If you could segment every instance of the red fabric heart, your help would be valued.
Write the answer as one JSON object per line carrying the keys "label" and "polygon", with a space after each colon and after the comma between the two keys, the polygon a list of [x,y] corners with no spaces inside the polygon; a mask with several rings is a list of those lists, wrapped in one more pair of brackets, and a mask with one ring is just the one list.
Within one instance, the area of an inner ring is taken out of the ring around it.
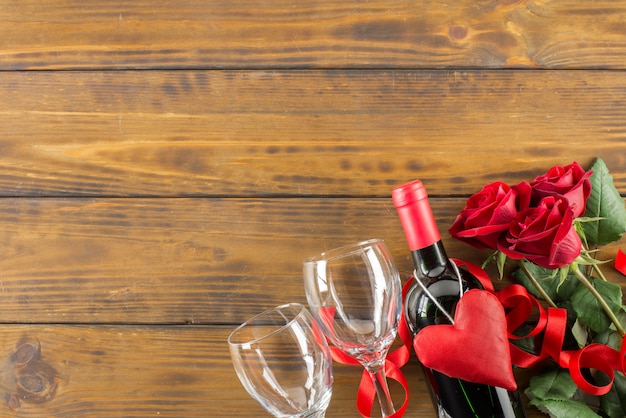
{"label": "red fabric heart", "polygon": [[507,334],[507,325],[503,307],[495,295],[486,291],[474,289],[464,294],[457,305],[453,325],[441,325],[424,327],[415,337],[413,343],[415,352],[424,366],[438,371],[453,378],[500,387],[510,390],[515,390],[517,386],[513,373]]}

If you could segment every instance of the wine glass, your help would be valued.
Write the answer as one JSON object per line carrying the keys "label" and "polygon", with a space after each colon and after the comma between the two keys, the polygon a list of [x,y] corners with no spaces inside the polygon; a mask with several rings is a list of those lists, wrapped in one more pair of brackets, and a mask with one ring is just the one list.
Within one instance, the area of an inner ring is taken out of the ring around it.
{"label": "wine glass", "polygon": [[323,418],[331,398],[333,378],[332,371],[332,361],[329,348],[325,339],[308,310],[300,303],[290,303],[273,308],[253,317],[235,329],[228,338],[231,357],[236,372],[241,382],[250,395],[275,417]]}
{"label": "wine glass", "polygon": [[398,271],[392,258],[383,241],[378,238],[331,250],[303,261],[303,270],[305,291],[312,313],[331,342],[342,351],[356,359],[362,364],[372,378],[380,404],[382,416],[389,416],[395,412],[386,380],[384,364],[389,349],[396,336],[401,312],[401,283]]}

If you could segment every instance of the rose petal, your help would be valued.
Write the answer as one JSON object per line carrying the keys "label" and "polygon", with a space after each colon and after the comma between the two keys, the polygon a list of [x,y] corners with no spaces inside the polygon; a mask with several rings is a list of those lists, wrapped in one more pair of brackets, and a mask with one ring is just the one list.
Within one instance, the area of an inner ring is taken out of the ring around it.
{"label": "rose petal", "polygon": [[615,267],[618,271],[624,275],[626,275],[626,254],[620,249],[619,248],[616,258],[615,263]]}

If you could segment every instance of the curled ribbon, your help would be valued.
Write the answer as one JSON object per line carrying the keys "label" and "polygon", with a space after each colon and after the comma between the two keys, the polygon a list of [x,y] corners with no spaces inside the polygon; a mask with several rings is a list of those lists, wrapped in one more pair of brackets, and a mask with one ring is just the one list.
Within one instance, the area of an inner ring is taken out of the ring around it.
{"label": "curled ribbon", "polygon": [[[567,311],[562,308],[550,308],[546,311],[535,297],[529,294],[523,286],[517,284],[513,284],[495,293],[505,309],[506,315],[509,341],[536,336],[543,332],[543,340],[540,352],[537,356],[527,352],[510,343],[511,358],[514,365],[524,368],[532,367],[544,359],[550,358],[557,362],[560,367],[568,369],[573,380],[580,389],[592,395],[600,396],[609,392],[613,384],[615,370],[626,373],[626,344],[623,340],[620,352],[603,344],[594,343],[577,350],[562,350],[567,323]],[[477,277],[486,290],[493,291],[493,286],[485,271],[477,265],[458,260],[454,260],[459,266],[463,266],[471,273]],[[524,336],[515,336],[514,331],[527,321],[533,309],[538,311],[539,317],[533,330]],[[601,386],[593,384],[586,379],[583,373],[584,369],[595,369],[605,374],[609,379],[609,383]]]}

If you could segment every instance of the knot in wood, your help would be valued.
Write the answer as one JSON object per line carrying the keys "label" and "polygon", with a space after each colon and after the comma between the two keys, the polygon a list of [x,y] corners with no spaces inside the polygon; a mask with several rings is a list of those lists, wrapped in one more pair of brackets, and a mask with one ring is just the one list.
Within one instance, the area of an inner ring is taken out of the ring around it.
{"label": "knot in wood", "polygon": [[22,402],[33,403],[43,403],[49,401],[55,396],[59,381],[56,369],[41,359],[41,346],[39,340],[32,338],[24,338],[17,343],[15,350],[9,357],[8,363],[4,369],[7,373],[2,379],[2,384],[6,390],[5,399],[8,407],[12,410],[16,410],[20,407]]}
{"label": "knot in wood", "polygon": [[468,34],[468,30],[467,27],[459,25],[452,25],[449,29],[449,36],[452,40],[457,41],[458,41],[462,40],[466,38]]}
{"label": "knot in wood", "polygon": [[29,362],[38,360],[40,357],[40,345],[39,341],[35,339],[36,340],[21,340],[16,346],[16,350],[12,357],[12,361],[18,366],[23,366],[28,364]]}
{"label": "knot in wood", "polygon": [[58,381],[56,371],[49,365],[42,361],[36,361],[31,363],[26,367],[18,369],[16,372],[18,396],[25,401],[33,403],[42,403],[48,401],[53,398],[56,392]]}

